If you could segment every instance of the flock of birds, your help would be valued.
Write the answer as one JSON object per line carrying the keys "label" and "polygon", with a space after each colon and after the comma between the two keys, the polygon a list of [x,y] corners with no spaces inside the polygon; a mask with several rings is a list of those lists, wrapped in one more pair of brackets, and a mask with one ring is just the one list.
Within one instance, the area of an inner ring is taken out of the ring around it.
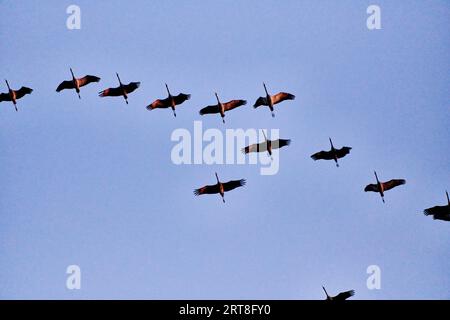
{"label": "flock of birds", "polygon": [[[206,185],[194,190],[194,195],[219,194],[225,203],[224,193],[243,186],[247,183],[244,179],[221,182],[216,172],[216,183],[212,185]],[[232,100],[224,103],[220,101],[219,96],[215,93],[217,103],[203,108],[199,111],[199,115],[219,114],[225,124],[225,113],[239,107],[246,105],[247,101],[240,99]],[[172,109],[174,117],[176,117],[176,107],[190,99],[190,94],[179,93],[178,95],[172,95],[166,83],[168,98],[156,100],[146,107],[149,111],[156,109]],[[272,150],[288,146],[292,140],[286,139],[268,140],[263,130],[264,141],[247,146],[241,150],[245,154],[256,152],[266,152],[272,158]],[[274,118],[274,105],[287,100],[295,100],[295,95],[284,92],[270,95],[264,82],[263,84],[266,95],[257,99],[253,107],[267,106]],[[120,86],[106,89],[98,93],[100,97],[123,97],[128,105],[128,95],[140,87],[140,82],[131,82],[127,84],[123,84],[118,74],[116,74]],[[81,100],[80,88],[89,84],[99,82],[100,77],[89,75],[77,79],[70,67],[72,79],[61,82],[56,89],[57,92],[68,89],[74,89]],[[368,184],[363,191],[379,193],[383,202],[385,192],[406,183],[405,179],[394,179],[384,182],[380,181],[376,172],[374,172],[376,183]],[[335,148],[330,137],[331,150],[316,152],[310,157],[314,160],[333,160],[338,168],[339,160],[350,153],[351,147]],[[17,100],[33,92],[31,88],[22,86],[19,90],[12,90],[7,80],[5,80],[9,92],[0,94],[0,102],[11,101],[18,112]],[[424,210],[424,214],[438,220],[450,221],[450,200],[447,190],[447,205],[430,207]],[[354,295],[354,290],[342,292],[335,296],[329,296],[326,289],[322,287],[326,295],[326,300],[345,300]]]}

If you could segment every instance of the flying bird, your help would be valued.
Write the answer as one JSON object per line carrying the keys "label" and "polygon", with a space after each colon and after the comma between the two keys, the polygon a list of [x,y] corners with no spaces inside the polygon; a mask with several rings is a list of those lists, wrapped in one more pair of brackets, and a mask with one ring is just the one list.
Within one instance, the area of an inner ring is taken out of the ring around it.
{"label": "flying bird", "polygon": [[117,72],[116,75],[119,81],[119,87],[113,88],[108,88],[98,93],[100,97],[113,96],[123,96],[127,104],[128,104],[128,94],[136,90],[140,86],[140,82],[130,82],[130,83],[126,85],[122,84],[122,83],[118,74]]}
{"label": "flying bird", "polygon": [[259,97],[256,101],[253,107],[256,108],[260,106],[268,106],[270,110],[272,113],[272,117],[275,117],[274,110],[274,105],[286,100],[294,100],[295,98],[296,97],[292,94],[283,92],[280,92],[274,95],[269,95],[265,83],[263,83],[264,89],[266,93],[266,97]]}
{"label": "flying bird", "polygon": [[291,141],[290,139],[286,139],[268,140],[265,134],[264,130],[262,130],[264,137],[265,141],[264,142],[252,144],[246,147],[241,149],[241,151],[245,154],[247,154],[253,152],[268,152],[269,155],[272,159],[272,150],[275,149],[282,148],[282,147],[290,145]]}
{"label": "flying bird", "polygon": [[326,300],[329,301],[342,301],[346,300],[351,297],[355,294],[355,291],[353,290],[342,292],[335,296],[329,296],[324,286],[322,286],[323,289],[326,295]]}
{"label": "flying bird", "polygon": [[339,167],[338,159],[345,157],[346,155],[350,153],[351,147],[343,147],[339,149],[334,148],[331,138],[329,138],[329,139],[331,146],[331,150],[329,151],[321,151],[314,154],[310,157],[314,160],[334,160],[336,164],[337,167]]}
{"label": "flying bird", "polygon": [[0,102],[5,101],[12,101],[16,111],[18,111],[17,104],[16,100],[17,100],[23,97],[24,95],[29,94],[33,91],[33,89],[26,87],[22,86],[19,90],[12,90],[7,80],[5,80],[8,89],[8,93],[1,93],[0,96]]}
{"label": "flying bird", "polygon": [[232,190],[238,187],[242,187],[246,184],[246,180],[243,179],[239,180],[232,180],[224,183],[220,182],[217,173],[215,173],[216,179],[217,179],[217,183],[213,185],[207,185],[198,189],[194,190],[194,194],[197,196],[205,194],[215,194],[219,193],[222,198],[223,201],[225,204],[224,193]]}
{"label": "flying bird", "polygon": [[219,113],[222,118],[223,123],[225,123],[225,112],[229,111],[241,106],[246,105],[247,101],[245,100],[232,100],[228,102],[224,103],[220,102],[217,92],[215,94],[217,100],[217,104],[208,106],[200,110],[199,113],[200,115],[211,114],[215,114]]}
{"label": "flying bird", "polygon": [[166,86],[167,91],[168,95],[168,98],[164,99],[158,99],[153,102],[145,108],[150,111],[157,108],[168,108],[170,107],[173,111],[174,117],[176,117],[176,114],[175,107],[190,99],[190,94],[187,94],[181,93],[176,96],[172,96],[170,92],[167,84],[165,84]]}
{"label": "flying bird", "polygon": [[380,182],[377,176],[377,174],[375,170],[374,172],[377,183],[375,184],[370,184],[365,187],[364,191],[366,192],[370,191],[372,192],[376,192],[380,193],[383,203],[385,202],[384,197],[384,192],[401,185],[403,185],[407,182],[403,179],[393,179],[389,181],[385,182]]}
{"label": "flying bird", "polygon": [[450,221],[450,200],[448,192],[446,190],[447,201],[447,205],[441,206],[436,206],[424,210],[424,214],[427,216],[431,215],[436,220]]}
{"label": "flying bird", "polygon": [[65,89],[75,89],[75,90],[78,95],[79,99],[81,99],[80,92],[80,87],[82,87],[90,83],[95,82],[99,82],[100,78],[95,76],[89,75],[87,75],[81,78],[76,78],[73,72],[71,67],[70,70],[72,76],[72,80],[69,80],[61,82],[55,91],[59,92]]}

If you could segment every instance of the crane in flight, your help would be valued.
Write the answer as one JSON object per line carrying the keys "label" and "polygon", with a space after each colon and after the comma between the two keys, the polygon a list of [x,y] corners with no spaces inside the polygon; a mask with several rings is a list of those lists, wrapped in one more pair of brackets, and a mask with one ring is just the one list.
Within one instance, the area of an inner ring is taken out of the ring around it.
{"label": "crane in flight", "polygon": [[181,104],[186,101],[190,99],[190,94],[187,94],[181,93],[175,96],[172,96],[169,89],[167,84],[165,84],[167,90],[168,96],[167,98],[163,99],[157,99],[145,108],[150,111],[157,108],[165,109],[163,108],[171,108],[175,118],[176,116],[176,112],[175,110],[176,106]]}
{"label": "crane in flight", "polygon": [[376,179],[376,184],[370,184],[365,187],[364,191],[367,192],[369,191],[374,192],[380,193],[383,203],[385,203],[384,196],[384,192],[394,188],[398,186],[406,184],[406,180],[402,179],[393,179],[386,182],[380,182],[377,175],[376,171],[374,171],[374,172]]}
{"label": "crane in flight", "polygon": [[1,93],[0,96],[0,102],[7,101],[12,101],[13,104],[16,111],[18,111],[17,105],[17,101],[16,100],[20,99],[27,94],[32,94],[30,93],[34,90],[33,89],[26,87],[22,86],[19,90],[12,90],[7,80],[5,80],[8,89],[8,93]]}
{"label": "crane in flight", "polygon": [[257,108],[261,106],[268,106],[272,114],[272,117],[275,117],[274,110],[274,105],[286,100],[294,100],[295,96],[292,94],[284,92],[280,92],[274,95],[270,95],[266,87],[265,83],[263,83],[264,88],[266,95],[265,97],[259,97],[256,101],[253,107]]}
{"label": "crane in flight", "polygon": [[113,96],[123,96],[125,100],[126,104],[128,104],[128,94],[136,90],[140,86],[140,82],[131,82],[125,85],[122,83],[118,73],[116,73],[119,83],[119,87],[112,88],[108,88],[98,93],[100,97]]}
{"label": "crane in flight", "polygon": [[81,99],[80,92],[80,88],[90,83],[95,82],[99,82],[100,78],[95,76],[89,75],[87,75],[81,78],[76,78],[74,75],[72,68],[70,68],[70,71],[72,76],[72,80],[67,80],[60,83],[55,91],[59,92],[65,89],[75,89],[75,90],[78,95],[79,99]]}
{"label": "crane in flight", "polygon": [[232,190],[236,188],[244,186],[246,184],[246,180],[244,179],[237,180],[233,180],[226,182],[221,182],[218,177],[217,173],[215,173],[217,183],[213,185],[207,185],[200,188],[194,190],[194,194],[197,196],[205,194],[219,194],[222,198],[222,200],[225,204],[224,193]]}

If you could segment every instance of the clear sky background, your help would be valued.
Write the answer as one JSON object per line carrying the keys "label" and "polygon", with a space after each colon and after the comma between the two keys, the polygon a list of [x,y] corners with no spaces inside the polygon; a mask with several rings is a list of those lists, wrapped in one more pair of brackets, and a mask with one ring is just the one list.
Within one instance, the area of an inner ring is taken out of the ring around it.
{"label": "clear sky background", "polygon": [[[322,284],[331,294],[355,288],[355,299],[450,299],[450,224],[423,216],[423,208],[446,203],[445,190],[450,188],[449,38],[450,2],[439,1],[76,1],[0,1],[0,80],[8,79],[13,88],[30,86],[35,92],[18,101],[18,114],[10,103],[0,103],[0,298],[50,298],[71,299],[90,298],[198,299],[323,299]],[[193,129],[193,120],[199,120],[198,109],[215,102],[214,90],[225,100],[240,98],[249,100],[248,106],[229,112],[224,126],[218,116],[203,117],[203,128],[277,128],[282,138],[292,138],[292,145],[282,150],[278,175],[262,177],[256,165],[174,165],[170,160],[172,130],[179,128]],[[215,182],[215,170],[223,180],[247,178],[247,186],[226,194],[227,203],[223,204],[218,196],[193,197],[192,189]],[[286,91],[296,95],[296,100],[277,106],[275,119],[267,109],[252,109],[253,101],[263,93],[263,80],[271,92]],[[144,107],[155,99],[166,97],[165,81],[174,93],[191,93],[193,97],[179,108],[175,119],[170,110],[147,111]],[[129,106],[120,98],[98,98],[99,90],[118,85],[114,72],[120,73],[123,82],[141,81],[141,87],[129,97]],[[69,66],[79,77],[89,73],[101,77],[100,83],[83,87],[80,101],[74,91],[54,92],[59,82],[70,79]],[[329,148],[328,137],[332,137],[336,146],[353,146],[351,154],[340,161],[340,169],[331,162],[313,162],[311,153]],[[407,184],[386,193],[386,205],[377,194],[363,192],[364,185],[374,182],[373,170],[377,170],[381,179],[404,178]],[[66,290],[66,267],[72,264],[81,266],[82,290]],[[381,7],[382,30],[368,31],[366,8],[374,3]],[[81,7],[81,30],[66,29],[66,8],[73,3]],[[381,267],[381,290],[366,289],[366,268],[373,263]]]}

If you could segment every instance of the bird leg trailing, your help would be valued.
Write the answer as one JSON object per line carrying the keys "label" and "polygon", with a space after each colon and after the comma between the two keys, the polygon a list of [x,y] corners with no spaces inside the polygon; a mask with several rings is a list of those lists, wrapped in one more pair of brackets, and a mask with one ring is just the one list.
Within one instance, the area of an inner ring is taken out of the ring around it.
{"label": "bird leg trailing", "polygon": [[176,117],[176,114],[175,107],[172,106],[172,110],[173,110],[174,117]]}

